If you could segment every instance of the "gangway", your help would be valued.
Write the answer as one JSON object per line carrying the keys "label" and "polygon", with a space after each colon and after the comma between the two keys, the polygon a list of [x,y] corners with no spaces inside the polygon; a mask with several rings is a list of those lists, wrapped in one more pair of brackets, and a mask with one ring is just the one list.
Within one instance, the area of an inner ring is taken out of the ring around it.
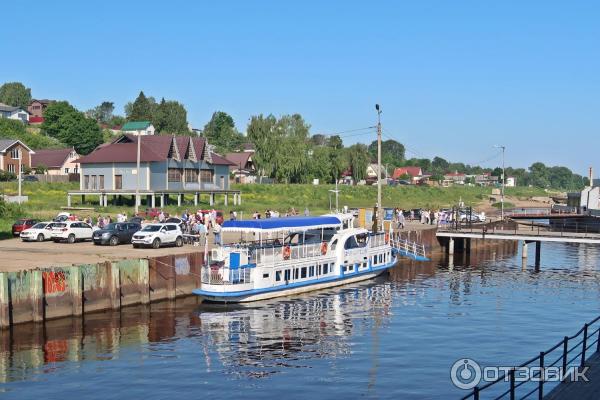
{"label": "gangway", "polygon": [[419,243],[400,238],[390,239],[390,244],[394,253],[400,256],[407,257],[417,261],[430,261],[430,259],[426,256],[425,247],[424,245]]}

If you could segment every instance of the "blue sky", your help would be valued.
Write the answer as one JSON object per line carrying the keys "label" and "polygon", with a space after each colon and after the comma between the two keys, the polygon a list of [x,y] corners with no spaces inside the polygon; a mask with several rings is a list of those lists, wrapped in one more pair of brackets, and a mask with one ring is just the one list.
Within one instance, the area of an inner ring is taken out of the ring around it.
{"label": "blue sky", "polygon": [[[438,155],[450,160],[496,166],[500,161],[493,144],[506,144],[508,165],[526,167],[538,160],[550,165],[565,165],[582,174],[598,159],[596,151],[600,148],[600,1],[419,1],[335,2],[303,1],[196,1],[118,1],[95,2],[71,1],[11,3],[10,14],[0,25],[3,42],[0,81],[21,81],[32,88],[33,97],[66,99],[83,111],[105,100],[114,101],[119,113],[126,102],[135,98],[141,89],[148,95],[182,101],[193,126],[202,128],[216,109],[230,113],[243,132],[251,115],[301,113],[312,126],[312,133],[331,133],[375,125],[375,102],[382,104],[384,132],[408,146],[408,156],[431,157]],[[345,143],[373,141],[374,132],[345,137]]]}

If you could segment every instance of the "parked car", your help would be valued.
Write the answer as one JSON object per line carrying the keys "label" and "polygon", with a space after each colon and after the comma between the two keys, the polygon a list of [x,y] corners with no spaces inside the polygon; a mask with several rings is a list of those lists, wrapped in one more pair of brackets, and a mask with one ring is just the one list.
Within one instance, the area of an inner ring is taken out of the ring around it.
{"label": "parked car", "polygon": [[20,237],[22,241],[36,241],[40,242],[51,239],[51,231],[53,223],[51,222],[40,222],[25,230],[20,233]]}
{"label": "parked car", "polygon": [[175,223],[158,223],[156,224],[149,224],[139,231],[134,234],[131,242],[132,242],[134,248],[145,247],[150,247],[157,249],[164,245],[174,245],[180,248],[183,244],[183,234],[179,225]]}
{"label": "parked car", "polygon": [[107,245],[115,246],[119,244],[130,244],[134,234],[142,229],[141,224],[128,222],[130,223],[110,223],[102,229],[99,229],[93,232],[92,240],[95,245]]}
{"label": "parked car", "polygon": [[68,212],[61,212],[52,220],[55,222],[63,222],[69,220],[72,216],[72,214]]}
{"label": "parked car", "polygon": [[21,232],[32,227],[38,223],[39,221],[34,219],[24,218],[17,220],[12,226],[12,232],[13,236],[19,236]]}
{"label": "parked car", "polygon": [[27,175],[22,178],[23,183],[24,182],[38,182],[39,180],[36,176],[32,175]]}
{"label": "parked car", "polygon": [[65,221],[61,222],[55,222],[52,227],[51,234],[52,240],[59,242],[64,240],[71,244],[80,241],[91,240],[93,231],[92,226],[84,222],[78,221]]}
{"label": "parked car", "polygon": [[131,217],[128,222],[131,223],[142,225],[142,224],[144,221],[144,219],[143,218],[138,216],[133,216],[135,217]]}

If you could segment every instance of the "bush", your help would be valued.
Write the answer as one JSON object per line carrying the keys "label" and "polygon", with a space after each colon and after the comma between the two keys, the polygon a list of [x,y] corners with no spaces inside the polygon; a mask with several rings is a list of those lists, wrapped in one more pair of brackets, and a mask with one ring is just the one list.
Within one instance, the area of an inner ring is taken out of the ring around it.
{"label": "bush", "polygon": [[0,181],[3,182],[11,181],[16,179],[16,175],[14,173],[6,171],[0,171]]}

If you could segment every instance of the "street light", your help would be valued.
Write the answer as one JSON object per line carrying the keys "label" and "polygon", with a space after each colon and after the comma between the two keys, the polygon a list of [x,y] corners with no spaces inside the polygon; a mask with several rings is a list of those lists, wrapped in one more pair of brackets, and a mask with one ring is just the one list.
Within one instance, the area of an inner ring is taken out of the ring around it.
{"label": "street light", "polygon": [[504,218],[504,204],[505,182],[505,152],[506,146],[502,145],[495,145],[494,147],[502,150],[502,166],[501,187],[501,219],[503,222]]}
{"label": "street light", "polygon": [[382,137],[381,127],[380,116],[382,112],[379,104],[375,104],[375,108],[377,112],[378,119],[377,128],[377,160],[378,164],[377,177],[377,188],[378,192],[377,197],[377,230],[379,230],[379,223],[383,227],[382,215],[383,217],[382,206],[382,198],[381,175],[381,135]]}

